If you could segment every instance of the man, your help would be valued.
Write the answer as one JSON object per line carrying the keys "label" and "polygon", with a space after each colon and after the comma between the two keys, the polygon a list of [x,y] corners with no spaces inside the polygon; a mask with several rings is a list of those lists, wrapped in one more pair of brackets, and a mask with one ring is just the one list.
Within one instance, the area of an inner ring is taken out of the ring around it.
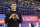
{"label": "man", "polygon": [[8,27],[19,27],[19,23],[22,23],[22,19],[21,15],[16,9],[16,4],[17,3],[13,2],[11,4],[11,10],[10,11],[6,13],[5,22],[6,23],[8,23]]}

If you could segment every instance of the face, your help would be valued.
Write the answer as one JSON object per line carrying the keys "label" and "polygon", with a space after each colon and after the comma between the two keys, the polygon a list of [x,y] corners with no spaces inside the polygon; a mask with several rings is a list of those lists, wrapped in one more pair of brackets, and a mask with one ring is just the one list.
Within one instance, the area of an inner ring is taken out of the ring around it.
{"label": "face", "polygon": [[16,4],[12,4],[11,6],[12,10],[15,9],[16,9]]}
{"label": "face", "polygon": [[32,5],[35,6],[35,4]]}

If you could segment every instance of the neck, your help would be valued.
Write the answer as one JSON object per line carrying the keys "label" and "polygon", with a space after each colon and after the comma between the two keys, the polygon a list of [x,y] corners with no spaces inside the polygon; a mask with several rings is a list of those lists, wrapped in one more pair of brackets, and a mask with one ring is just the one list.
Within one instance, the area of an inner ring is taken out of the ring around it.
{"label": "neck", "polygon": [[16,11],[16,9],[11,9],[12,11]]}

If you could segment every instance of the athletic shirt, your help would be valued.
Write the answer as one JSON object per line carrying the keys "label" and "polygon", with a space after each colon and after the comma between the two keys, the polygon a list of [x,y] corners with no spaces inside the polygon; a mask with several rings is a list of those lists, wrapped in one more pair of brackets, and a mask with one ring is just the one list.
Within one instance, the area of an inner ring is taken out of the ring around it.
{"label": "athletic shirt", "polygon": [[[17,11],[10,11],[5,14],[6,15],[5,19],[5,23],[8,23],[8,27],[19,27],[19,23],[22,23],[22,19],[21,14]],[[19,20],[18,18],[17,22],[14,22],[12,18],[11,21],[9,18],[13,13],[18,15],[19,16]]]}

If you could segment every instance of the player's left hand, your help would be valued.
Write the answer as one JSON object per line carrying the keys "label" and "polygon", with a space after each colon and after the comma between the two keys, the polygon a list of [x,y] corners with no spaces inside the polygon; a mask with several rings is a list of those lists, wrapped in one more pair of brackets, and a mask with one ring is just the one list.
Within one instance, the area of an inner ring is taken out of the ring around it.
{"label": "player's left hand", "polygon": [[16,18],[19,19],[19,17],[20,16],[16,15]]}

